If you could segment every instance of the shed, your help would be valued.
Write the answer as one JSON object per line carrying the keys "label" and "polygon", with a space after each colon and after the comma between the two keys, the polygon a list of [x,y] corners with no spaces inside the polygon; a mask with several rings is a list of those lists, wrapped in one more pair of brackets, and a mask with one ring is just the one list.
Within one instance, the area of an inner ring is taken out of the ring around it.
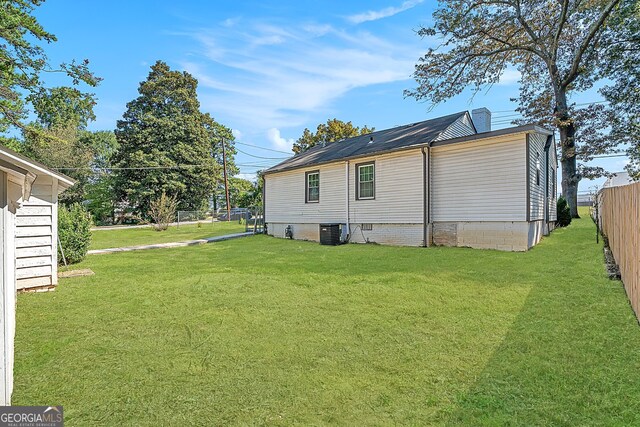
{"label": "shed", "polygon": [[17,289],[48,288],[57,285],[57,217],[58,195],[67,188],[73,185],[74,181],[70,178],[26,157],[0,146],[0,160],[18,165],[34,178],[29,187],[30,197],[21,200],[15,215],[15,245]]}
{"label": "shed", "polygon": [[[56,255],[57,229],[57,194],[73,184],[73,180],[49,169],[41,164],[0,146],[0,291],[2,308],[0,318],[0,405],[9,405],[13,386],[13,355],[15,328],[15,312],[17,281],[22,280],[23,289],[26,283],[24,279],[34,279],[33,274],[42,279],[36,283],[55,284],[57,275]],[[41,223],[45,225],[29,225],[29,223]],[[33,270],[32,267],[47,267]],[[41,227],[37,231],[29,228]]]}

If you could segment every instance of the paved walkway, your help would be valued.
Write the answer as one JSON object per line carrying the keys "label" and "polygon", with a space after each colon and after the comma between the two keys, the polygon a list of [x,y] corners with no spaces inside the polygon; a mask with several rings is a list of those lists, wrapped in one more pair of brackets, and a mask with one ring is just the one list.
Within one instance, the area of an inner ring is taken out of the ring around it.
{"label": "paved walkway", "polygon": [[155,244],[134,246],[114,248],[90,250],[88,252],[89,255],[105,254],[123,252],[163,248],[170,248],[190,246],[210,243],[234,239],[254,235],[254,232],[246,232],[242,233],[238,233],[220,236],[203,239],[183,241],[179,242],[161,243]]}

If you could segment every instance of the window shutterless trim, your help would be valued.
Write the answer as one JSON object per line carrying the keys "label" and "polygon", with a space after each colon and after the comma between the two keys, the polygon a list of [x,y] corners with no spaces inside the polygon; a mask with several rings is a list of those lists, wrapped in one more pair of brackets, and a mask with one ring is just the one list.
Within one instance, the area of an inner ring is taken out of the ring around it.
{"label": "window shutterless trim", "polygon": [[[305,203],[319,203],[320,195],[320,183],[319,170],[312,170],[314,171],[309,171],[305,172]],[[317,200],[310,200],[309,197],[309,176],[315,174],[319,175],[318,176],[318,196]]]}
{"label": "window shutterless trim", "polygon": [[[375,192],[376,194],[375,187],[376,176],[375,169],[375,161],[366,162],[355,164],[355,195],[356,200],[375,200]],[[373,166],[373,197],[360,197],[360,168],[365,166]]]}

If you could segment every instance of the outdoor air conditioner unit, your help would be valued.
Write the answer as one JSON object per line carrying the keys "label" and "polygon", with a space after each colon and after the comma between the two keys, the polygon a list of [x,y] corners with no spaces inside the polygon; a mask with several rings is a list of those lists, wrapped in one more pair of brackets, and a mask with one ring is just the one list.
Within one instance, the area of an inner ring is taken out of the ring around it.
{"label": "outdoor air conditioner unit", "polygon": [[319,224],[320,234],[320,245],[337,245],[341,244],[342,224],[336,223],[330,224]]}

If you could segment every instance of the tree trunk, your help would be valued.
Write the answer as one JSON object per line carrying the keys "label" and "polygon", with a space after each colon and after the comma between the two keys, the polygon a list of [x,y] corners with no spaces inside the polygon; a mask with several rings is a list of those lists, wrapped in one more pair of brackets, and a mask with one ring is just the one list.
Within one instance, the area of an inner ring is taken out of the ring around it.
{"label": "tree trunk", "polygon": [[562,178],[561,182],[563,195],[569,205],[572,218],[579,218],[577,207],[577,200],[578,184],[581,178],[577,171],[575,140],[575,132],[576,130],[574,120],[570,117],[567,105],[566,94],[564,90],[560,88],[556,90],[556,103],[558,124],[560,137]]}

